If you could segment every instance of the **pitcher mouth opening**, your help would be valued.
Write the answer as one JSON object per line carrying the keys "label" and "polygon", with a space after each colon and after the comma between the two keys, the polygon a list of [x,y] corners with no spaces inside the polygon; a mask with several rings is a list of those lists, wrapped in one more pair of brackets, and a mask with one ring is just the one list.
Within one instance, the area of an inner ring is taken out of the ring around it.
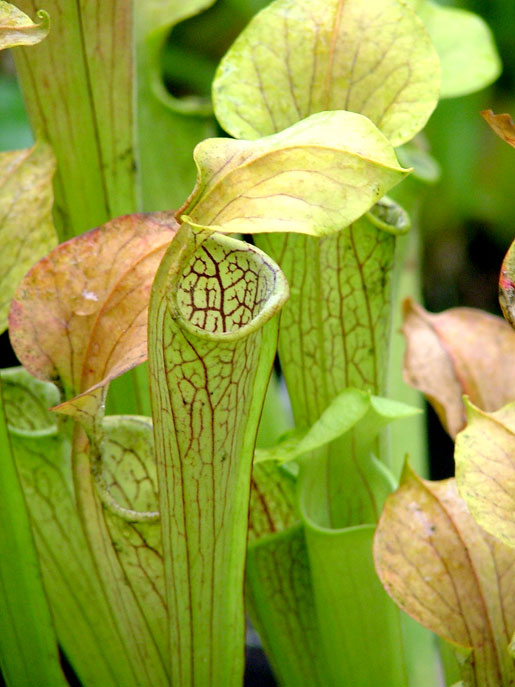
{"label": "pitcher mouth opening", "polygon": [[260,327],[276,313],[288,297],[288,288],[286,280],[277,266],[267,255],[254,246],[221,234],[213,234],[202,243],[193,255],[181,278],[176,295],[177,317],[181,326],[195,335],[204,338],[219,340],[232,340],[243,338]]}
{"label": "pitcher mouth opening", "polygon": [[403,234],[410,230],[411,224],[410,218],[404,209],[387,196],[383,196],[368,212],[367,215],[372,222],[380,229],[392,234]]}

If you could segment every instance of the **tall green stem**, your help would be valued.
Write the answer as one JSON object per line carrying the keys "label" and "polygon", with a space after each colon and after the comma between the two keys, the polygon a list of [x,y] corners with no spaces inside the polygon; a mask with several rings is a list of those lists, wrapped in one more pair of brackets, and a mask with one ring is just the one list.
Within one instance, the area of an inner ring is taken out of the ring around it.
{"label": "tall green stem", "polygon": [[67,684],[60,667],[56,639],[42,581],[24,497],[22,492],[7,430],[7,423],[0,379],[0,514],[2,525],[0,533],[0,667],[8,686],[45,687],[63,687]]}
{"label": "tall green stem", "polygon": [[254,247],[222,236],[212,236],[201,243],[187,225],[183,225],[162,263],[154,284],[150,308],[149,360],[161,510],[166,589],[170,618],[169,631],[172,683],[187,687],[240,687],[243,676],[244,624],[243,592],[247,522],[252,460],[258,425],[275,352],[278,320],[267,322],[279,309],[287,296],[287,285],[275,264]]}

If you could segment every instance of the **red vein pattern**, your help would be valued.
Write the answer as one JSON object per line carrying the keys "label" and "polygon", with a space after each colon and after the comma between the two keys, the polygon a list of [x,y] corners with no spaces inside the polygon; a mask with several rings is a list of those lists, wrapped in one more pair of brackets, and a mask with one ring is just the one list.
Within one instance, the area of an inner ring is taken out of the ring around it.
{"label": "red vein pattern", "polygon": [[[62,426],[59,431],[47,410],[48,404],[54,402],[58,393],[54,386],[32,379],[24,370],[18,369],[8,372],[8,384],[3,386],[10,415],[11,439],[31,518],[46,591],[50,602],[59,641],[83,684],[101,684],[109,687],[139,685],[144,674],[137,665],[138,652],[126,642],[111,607],[78,517],[72,485],[70,439],[66,427]],[[20,407],[31,413],[30,418],[17,414]],[[159,665],[152,668],[154,678],[159,682]]]}
{"label": "red vein pattern", "polygon": [[390,328],[391,271],[394,259],[395,237],[377,228],[365,217],[332,236],[320,239],[297,236],[258,237],[257,242],[281,265],[290,285],[292,295],[282,314],[279,352],[291,399],[295,419],[298,426],[311,426],[320,416],[337,394],[349,385],[379,394],[384,390],[386,362]]}
{"label": "red vein pattern", "polygon": [[[275,259],[284,271],[290,285],[291,295],[282,315],[279,343],[279,355],[289,392],[296,424],[301,427],[310,427],[339,393],[350,385],[380,395],[384,390],[390,331],[391,281],[396,238],[376,226],[368,217],[364,217],[332,236],[319,239],[293,235],[285,236],[275,235],[258,237],[257,243]],[[376,522],[378,515],[376,497],[369,484],[370,470],[365,475],[356,457],[352,436],[345,435],[317,452],[320,461],[316,479],[327,481],[327,518],[316,524],[337,528]]]}
{"label": "red vein pattern", "polygon": [[[268,656],[271,660],[278,679],[285,684],[294,684],[300,687],[310,687],[323,683],[326,676],[320,642],[304,533],[301,527],[296,527],[250,546],[247,561],[246,586],[246,597],[251,618],[259,633]],[[281,660],[274,661],[276,654]]]}
{"label": "red vein pattern", "polygon": [[11,307],[10,320],[10,333],[12,344],[24,366],[37,377],[57,383],[69,396],[86,391],[89,387],[118,375],[146,359],[146,322],[150,289],[156,269],[176,230],[175,221],[161,221],[161,214],[151,215],[135,215],[118,218],[106,225],[60,245],[30,271],[20,286]]}
{"label": "red vein pattern", "polygon": [[243,579],[251,465],[258,420],[275,351],[277,321],[260,327],[280,308],[288,292],[281,273],[269,259],[251,246],[223,237],[213,237],[196,247],[186,225],[173,243],[157,275],[151,303],[149,357],[159,486],[172,653],[176,658],[172,666],[172,681],[185,687],[210,684],[241,685],[244,620],[243,611]]}
{"label": "red vein pattern", "polygon": [[319,2],[308,0],[284,0],[274,3],[254,18],[221,63],[214,85],[214,98],[217,117],[226,130],[237,138],[256,138],[279,131],[316,112],[338,109],[361,113],[372,120],[395,145],[406,142],[423,127],[437,102],[439,91],[439,61],[430,39],[422,24],[410,8],[394,0],[370,0],[366,3],[356,0],[334,0]]}

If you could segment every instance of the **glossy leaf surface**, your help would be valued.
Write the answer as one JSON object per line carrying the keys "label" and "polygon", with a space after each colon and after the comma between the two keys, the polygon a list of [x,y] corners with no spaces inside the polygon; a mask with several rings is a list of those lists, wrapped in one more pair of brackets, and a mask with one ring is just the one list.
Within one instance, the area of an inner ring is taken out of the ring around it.
{"label": "glossy leaf surface", "polygon": [[[353,386],[364,392],[380,393],[385,387],[390,325],[391,293],[396,237],[408,229],[409,223],[403,210],[386,198],[360,219],[333,235],[319,239],[305,236],[259,235],[256,242],[280,263],[290,283],[291,297],[282,314],[279,350],[282,368],[289,390],[297,427],[312,427],[345,387]],[[386,683],[391,676],[391,684],[403,684],[407,654],[410,666],[418,666],[416,685],[433,685],[436,678],[432,665],[430,638],[406,629],[409,639],[417,637],[413,647],[399,647],[400,618],[377,584],[374,588],[379,610],[371,622],[377,622],[375,629],[362,627],[367,599],[354,593],[350,582],[363,576],[374,579],[371,551],[354,559],[352,572],[325,585],[324,560],[314,560],[334,545],[334,556],[351,563],[347,553],[347,528],[369,524],[372,531],[385,498],[394,485],[384,466],[370,454],[371,449],[387,463],[387,458],[375,433],[370,433],[371,444],[353,445],[366,437],[369,428],[359,437],[350,432],[318,450],[319,455],[306,457],[302,498],[313,498],[316,516],[310,565],[318,566],[316,604],[322,647],[324,677],[319,684],[340,684],[362,680],[363,685]],[[352,639],[368,633],[377,634],[392,651],[381,653],[377,662],[363,656],[362,645],[353,647]],[[347,577],[349,581],[344,604],[339,601]],[[365,537],[361,554],[371,544],[370,532]],[[349,614],[357,624],[346,624]],[[335,633],[335,625],[346,628]]]}
{"label": "glossy leaf surface", "polygon": [[[317,610],[324,660],[327,665],[328,685],[352,684],[363,686],[380,683],[401,685],[407,682],[405,659],[397,647],[400,618],[397,610],[386,596],[375,576],[372,554],[372,541],[377,521],[384,501],[393,488],[393,479],[373,454],[379,432],[385,425],[409,412],[403,405],[373,397],[363,391],[349,390],[341,396],[354,405],[360,397],[365,409],[345,434],[326,448],[304,458],[300,463],[299,498],[306,539],[315,605]],[[356,644],[356,637],[368,642],[380,631],[383,638],[382,647],[364,662]],[[370,602],[376,610],[372,616],[364,611]]]}
{"label": "glossy leaf surface", "polygon": [[515,667],[507,650],[515,620],[513,567],[515,563],[515,553],[497,541],[478,526],[458,493],[454,480],[433,483],[422,480],[406,467],[400,487],[387,501],[378,528],[375,541],[375,562],[382,583],[397,604],[421,623],[453,643],[472,650],[461,662],[464,686],[509,686],[515,679]]}
{"label": "glossy leaf surface", "polygon": [[252,459],[258,423],[275,352],[278,320],[268,322],[280,309],[288,295],[287,285],[278,267],[259,250],[247,244],[220,235],[202,236],[183,225],[161,264],[153,288],[150,310],[149,357],[156,457],[162,518],[166,589],[170,616],[169,635],[172,656],[172,681],[182,685],[241,685],[244,631],[243,584],[248,507]]}
{"label": "glossy leaf surface", "polygon": [[[322,639],[321,647],[329,679],[321,684],[336,687],[345,684],[351,684],[357,687],[368,687],[373,684],[406,685],[407,681],[404,657],[398,648],[400,629],[400,614],[382,588],[375,572],[372,557],[372,544],[375,528],[372,524],[341,530],[329,530],[319,529],[312,523],[306,527],[306,536],[317,611]],[[375,641],[376,650],[364,661],[359,649],[366,645],[372,645]],[[378,635],[382,640],[377,643]]]}
{"label": "glossy leaf surface", "polygon": [[458,487],[472,514],[479,524],[492,535],[508,546],[515,547],[515,403],[508,404],[496,412],[486,413],[467,402],[467,424],[464,430],[457,435],[455,448],[456,476]]}
{"label": "glossy leaf surface", "polygon": [[[281,462],[291,461],[325,446],[335,440],[355,426],[367,413],[371,409],[386,420],[390,416],[395,419],[405,416],[409,417],[419,411],[394,401],[373,397],[357,389],[349,388],[344,391],[335,398],[317,421],[309,429],[297,431],[270,449],[256,449],[255,462],[258,464],[264,461],[273,460]],[[378,416],[375,420],[380,424]]]}
{"label": "glossy leaf surface", "polygon": [[284,462],[296,459],[305,454],[318,449],[338,438],[356,424],[365,414],[369,407],[369,399],[366,394],[354,389],[348,389],[337,396],[314,424],[309,429],[296,431],[270,449],[256,450],[255,461],[258,464],[264,461],[272,460]]}
{"label": "glossy leaf surface", "polygon": [[[344,434],[323,449],[307,455],[300,462],[300,497],[301,509],[306,522],[319,528],[335,530],[377,522],[384,500],[393,487],[393,478],[373,454],[378,448],[377,439],[382,429],[391,422],[410,416],[418,411],[396,402],[372,396],[368,393],[357,389],[350,389],[340,395],[341,413],[354,415],[353,422]],[[359,403],[360,413],[352,413]]]}
{"label": "glossy leaf surface", "polygon": [[50,20],[46,11],[38,11],[37,16],[41,21],[38,23],[33,22],[31,18],[12,4],[1,0],[0,3],[0,49],[11,48],[17,46],[37,44],[47,36],[50,24]]}
{"label": "glossy leaf surface", "polygon": [[384,136],[364,117],[347,111],[319,113],[294,125],[289,129],[256,141],[239,141],[231,139],[210,139],[197,146],[195,155],[199,176],[194,192],[180,213],[184,212],[191,222],[229,233],[295,232],[319,236],[332,233],[361,216],[393,186],[401,181],[408,172],[398,165],[393,148]]}
{"label": "glossy leaf surface", "polygon": [[78,403],[87,414],[94,414],[107,384],[110,380],[144,361],[147,355],[147,312],[151,286],[157,267],[176,230],[176,223],[162,214],[125,216],[60,245],[30,271],[20,286],[11,309],[10,320],[11,340],[19,358],[30,372],[40,378],[56,382],[64,389],[66,398],[89,391]]}
{"label": "glossy leaf surface", "polygon": [[236,41],[220,65],[213,88],[216,115],[224,128],[237,138],[255,138],[282,130],[313,113],[325,110],[347,110],[366,115],[396,146],[411,139],[424,125],[437,102],[439,86],[439,66],[438,59],[425,28],[413,11],[395,0],[351,0],[311,1],[277,0],[256,16]]}
{"label": "glossy leaf surface", "polygon": [[0,153],[0,322],[0,333],[7,327],[8,313],[10,302],[18,285],[31,266],[56,246],[57,238],[51,216],[53,199],[52,180],[55,169],[55,160],[49,145],[40,141],[31,149]]}
{"label": "glossy leaf surface", "polygon": [[407,342],[404,366],[405,380],[423,392],[434,407],[447,431],[453,438],[465,423],[465,410],[462,400],[463,394],[469,395],[471,401],[484,410],[495,410],[515,398],[515,370],[512,363],[515,355],[515,332],[502,319],[478,310],[458,308],[433,315],[411,301],[406,301],[404,308],[404,332]]}

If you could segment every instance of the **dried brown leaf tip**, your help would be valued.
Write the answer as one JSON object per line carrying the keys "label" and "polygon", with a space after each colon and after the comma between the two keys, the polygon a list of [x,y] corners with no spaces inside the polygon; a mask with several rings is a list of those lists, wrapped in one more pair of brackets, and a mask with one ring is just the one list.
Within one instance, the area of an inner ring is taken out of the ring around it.
{"label": "dried brown leaf tip", "polygon": [[404,375],[407,382],[424,393],[433,406],[446,430],[453,438],[464,427],[466,419],[462,396],[467,395],[474,404],[486,411],[495,411],[515,398],[515,333],[503,319],[478,310],[466,308],[455,308],[439,314],[430,313],[409,299],[404,303],[404,321],[403,330],[406,340],[406,350],[404,362]]}
{"label": "dried brown leaf tip", "polygon": [[506,113],[500,114],[496,114],[491,110],[485,110],[480,113],[497,135],[513,147],[515,147],[515,125],[511,116]]}

